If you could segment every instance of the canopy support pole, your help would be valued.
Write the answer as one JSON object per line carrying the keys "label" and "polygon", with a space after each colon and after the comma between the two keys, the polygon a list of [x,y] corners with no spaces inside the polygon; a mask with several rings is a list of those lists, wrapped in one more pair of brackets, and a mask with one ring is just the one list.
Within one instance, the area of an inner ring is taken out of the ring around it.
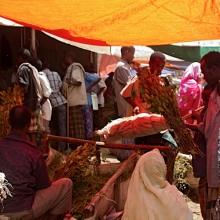
{"label": "canopy support pole", "polygon": [[32,28],[31,31],[31,48],[30,49],[33,56],[34,57],[36,58],[37,57],[36,44],[36,36],[35,29]]}

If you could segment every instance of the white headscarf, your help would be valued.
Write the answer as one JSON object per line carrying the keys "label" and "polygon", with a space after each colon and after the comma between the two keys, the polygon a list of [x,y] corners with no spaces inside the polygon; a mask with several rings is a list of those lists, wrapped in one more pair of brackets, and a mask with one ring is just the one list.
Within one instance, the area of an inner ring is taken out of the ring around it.
{"label": "white headscarf", "polygon": [[166,175],[166,166],[163,158],[158,149],[155,149],[143,155],[142,155],[137,163],[130,182],[128,193],[123,215],[122,220],[162,220],[166,219],[169,220],[187,220],[185,219],[193,220],[192,212],[188,208],[187,204],[185,200],[176,187],[172,185],[165,179]]}

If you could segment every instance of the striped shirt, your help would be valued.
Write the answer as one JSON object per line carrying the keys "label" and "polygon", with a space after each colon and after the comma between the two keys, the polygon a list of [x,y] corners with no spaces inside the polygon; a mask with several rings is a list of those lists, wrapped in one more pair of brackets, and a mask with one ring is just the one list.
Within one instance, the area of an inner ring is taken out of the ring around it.
{"label": "striped shirt", "polygon": [[51,103],[52,107],[56,107],[64,104],[67,103],[66,99],[62,94],[60,91],[60,88],[62,88],[62,82],[60,77],[58,73],[47,69],[42,71],[46,74],[46,75],[49,81],[52,91],[52,92],[49,98]]}

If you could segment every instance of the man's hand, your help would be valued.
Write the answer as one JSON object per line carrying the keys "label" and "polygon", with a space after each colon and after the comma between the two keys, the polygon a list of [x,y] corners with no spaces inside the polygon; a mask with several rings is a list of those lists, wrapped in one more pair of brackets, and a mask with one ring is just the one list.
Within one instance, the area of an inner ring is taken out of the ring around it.
{"label": "man's hand", "polygon": [[133,114],[136,115],[138,115],[140,112],[139,107],[137,105],[133,110]]}
{"label": "man's hand", "polygon": [[92,89],[90,88],[89,88],[85,91],[91,94],[92,93]]}
{"label": "man's hand", "polygon": [[66,82],[67,84],[71,84],[71,79],[70,78],[66,78]]}
{"label": "man's hand", "polygon": [[40,102],[41,107],[47,100],[48,98],[44,96],[43,97],[41,101]]}
{"label": "man's hand", "polygon": [[191,117],[193,120],[197,120],[198,123],[202,122],[202,119],[200,115],[197,111],[192,111],[191,116]]}

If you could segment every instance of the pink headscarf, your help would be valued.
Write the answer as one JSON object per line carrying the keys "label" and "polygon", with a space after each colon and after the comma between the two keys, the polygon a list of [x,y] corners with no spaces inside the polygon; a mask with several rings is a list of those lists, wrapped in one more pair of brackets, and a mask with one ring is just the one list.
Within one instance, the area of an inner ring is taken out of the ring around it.
{"label": "pink headscarf", "polygon": [[[198,109],[202,104],[202,95],[201,97],[202,89],[200,83],[199,84],[200,80],[199,75],[201,74],[200,63],[196,62],[195,62],[191,64],[190,64],[185,71],[183,76],[181,80],[180,87],[178,93],[178,103],[180,111],[180,113],[182,117],[190,113],[194,110]],[[190,118],[186,120],[188,123],[192,123],[192,119]]]}

